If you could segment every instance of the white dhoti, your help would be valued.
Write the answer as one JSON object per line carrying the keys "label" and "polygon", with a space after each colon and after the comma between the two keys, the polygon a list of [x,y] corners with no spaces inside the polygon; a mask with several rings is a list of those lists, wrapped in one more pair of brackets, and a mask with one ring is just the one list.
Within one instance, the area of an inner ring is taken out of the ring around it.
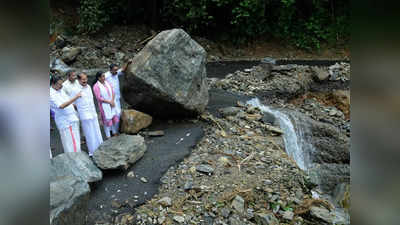
{"label": "white dhoti", "polygon": [[72,122],[71,125],[63,129],[59,130],[60,135],[62,143],[64,150],[64,152],[81,152],[80,141],[79,123],[77,120],[76,122]]}
{"label": "white dhoti", "polygon": [[116,115],[117,113],[119,120],[118,118],[118,122],[114,123],[112,127],[112,130],[113,134],[118,134],[119,132],[120,117],[121,113],[121,109],[120,98],[115,98],[115,103]]}
{"label": "white dhoti", "polygon": [[89,152],[89,156],[92,156],[94,152],[99,146],[103,141],[102,135],[100,129],[100,128],[97,117],[93,119],[83,120],[81,121],[84,134],[85,134],[86,142]]}

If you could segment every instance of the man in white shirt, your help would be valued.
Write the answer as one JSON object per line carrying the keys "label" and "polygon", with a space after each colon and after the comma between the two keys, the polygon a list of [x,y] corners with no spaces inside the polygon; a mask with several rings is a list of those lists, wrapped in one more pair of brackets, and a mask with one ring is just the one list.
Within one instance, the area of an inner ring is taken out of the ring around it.
{"label": "man in white shirt", "polygon": [[76,111],[72,105],[72,103],[81,97],[81,92],[77,92],[73,98],[69,98],[62,90],[62,80],[58,77],[51,77],[50,98],[50,107],[54,112],[54,117],[56,125],[59,131],[63,147],[65,152],[81,152],[80,141],[79,120],[76,115]]}
{"label": "man in white shirt", "polygon": [[79,90],[75,89],[73,90],[72,94],[79,92],[81,92],[82,97],[75,102],[79,115],[82,124],[82,128],[86,139],[86,143],[89,151],[89,156],[92,156],[94,152],[99,146],[103,141],[102,135],[101,133],[97,115],[94,103],[92,89],[87,83],[88,79],[86,74],[82,73],[78,75],[78,80],[80,88]]}
{"label": "man in white shirt", "polygon": [[77,92],[72,90],[77,89],[79,90],[80,88],[79,81],[78,83],[76,73],[74,70],[70,70],[66,72],[67,77],[67,81],[66,79],[63,84],[63,88],[62,89],[65,94],[70,97],[74,97],[72,95],[73,91],[74,93]]}
{"label": "man in white shirt", "polygon": [[[118,69],[118,66],[115,64],[111,64],[110,67],[110,71],[106,72],[105,75],[106,80],[110,83],[115,93],[115,97],[114,101],[117,114],[118,118],[119,118],[120,118],[121,110],[121,106],[120,101],[121,95],[120,91],[119,76],[124,75],[128,67],[132,62],[130,59],[122,69]],[[116,122],[112,127],[112,131],[113,135],[118,135],[119,131],[119,122]],[[117,120],[120,121],[119,119]]]}

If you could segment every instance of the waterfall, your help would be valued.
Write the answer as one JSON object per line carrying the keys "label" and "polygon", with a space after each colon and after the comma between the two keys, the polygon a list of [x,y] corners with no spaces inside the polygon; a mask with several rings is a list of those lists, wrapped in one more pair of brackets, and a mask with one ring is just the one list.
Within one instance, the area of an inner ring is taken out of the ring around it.
{"label": "waterfall", "polygon": [[254,98],[246,102],[247,104],[257,107],[263,112],[272,114],[279,123],[280,128],[282,129],[284,133],[283,135],[285,147],[287,154],[294,159],[298,166],[303,170],[307,170],[309,167],[309,156],[308,154],[313,147],[311,143],[305,138],[304,134],[306,131],[300,127],[295,128],[293,124],[288,115],[285,114],[277,110],[272,109],[265,105],[261,104],[258,98]]}

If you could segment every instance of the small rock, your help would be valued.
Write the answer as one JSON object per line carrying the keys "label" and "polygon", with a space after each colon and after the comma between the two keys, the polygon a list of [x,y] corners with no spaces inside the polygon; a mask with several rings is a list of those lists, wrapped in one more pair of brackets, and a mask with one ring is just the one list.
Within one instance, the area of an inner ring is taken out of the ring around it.
{"label": "small rock", "polygon": [[167,207],[172,205],[172,199],[169,197],[165,197],[161,199],[157,201],[157,202],[161,204],[162,206]]}
{"label": "small rock", "polygon": [[230,164],[230,162],[228,158],[226,157],[220,157],[218,161],[224,166],[226,166]]}
{"label": "small rock", "polygon": [[322,220],[330,224],[334,224],[335,215],[325,208],[321,207],[314,207],[316,206],[312,207],[311,208],[310,212],[311,216],[312,216]]}
{"label": "small rock", "polygon": [[145,177],[141,177],[140,180],[145,183],[149,182],[148,181]]}
{"label": "small rock", "polygon": [[135,175],[133,171],[130,171],[127,175],[128,178],[135,178]]}
{"label": "small rock", "polygon": [[279,225],[279,221],[278,220],[274,215],[275,214],[269,213],[258,213],[255,215],[255,219],[257,223],[257,224],[262,225]]}
{"label": "small rock", "polygon": [[226,117],[229,116],[235,116],[239,111],[240,113],[241,109],[237,107],[228,107],[220,109],[219,108],[219,112],[223,115],[222,116]]}
{"label": "small rock", "polygon": [[165,216],[162,216],[158,217],[158,224],[163,224],[166,218]]}
{"label": "small rock", "polygon": [[313,67],[312,70],[313,78],[317,81],[321,82],[326,80],[328,79],[330,74],[326,71],[322,69],[317,67]]}
{"label": "small rock", "polygon": [[191,180],[187,180],[184,185],[184,190],[187,191],[192,189],[193,185],[193,181]]}
{"label": "small rock", "polygon": [[81,52],[81,48],[77,48],[77,47],[72,48],[64,47],[62,50],[63,53],[61,58],[64,62],[68,64],[68,63],[72,63]]}
{"label": "small rock", "polygon": [[116,200],[112,200],[111,202],[111,206],[114,208],[117,208],[118,209],[122,207],[122,204]]}
{"label": "small rock", "polygon": [[184,223],[185,222],[185,218],[182,216],[174,216],[173,218],[176,222],[180,223]]}
{"label": "small rock", "polygon": [[244,199],[240,196],[238,194],[232,202],[231,207],[239,212],[239,213],[244,214],[245,211],[244,206]]}
{"label": "small rock", "polygon": [[210,166],[206,164],[202,164],[197,166],[196,165],[196,170],[203,173],[209,174],[209,175],[213,173],[214,171],[214,169]]}
{"label": "small rock", "polygon": [[230,212],[230,209],[226,208],[222,208],[220,211],[220,213],[224,218],[228,218],[230,214],[231,210]]}
{"label": "small rock", "polygon": [[282,213],[282,217],[287,220],[292,220],[294,216],[294,213],[291,211],[285,211]]}

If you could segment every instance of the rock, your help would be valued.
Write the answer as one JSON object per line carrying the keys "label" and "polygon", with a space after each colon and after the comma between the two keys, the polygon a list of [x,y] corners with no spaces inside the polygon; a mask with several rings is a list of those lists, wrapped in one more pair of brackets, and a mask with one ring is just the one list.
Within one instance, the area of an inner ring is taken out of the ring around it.
{"label": "rock", "polygon": [[230,225],[243,225],[243,224],[240,220],[239,218],[231,217],[230,216],[229,221]]}
{"label": "rock", "polygon": [[210,166],[206,164],[203,164],[196,166],[196,170],[200,172],[208,174],[212,174],[214,171],[214,169]]}
{"label": "rock", "polygon": [[165,216],[162,216],[158,217],[158,221],[157,219],[158,223],[159,224],[163,224],[166,219],[166,217]]}
{"label": "rock", "polygon": [[58,49],[62,49],[63,48],[67,45],[67,41],[62,36],[58,35],[55,41],[55,44]]}
{"label": "rock", "polygon": [[348,119],[350,116],[350,91],[348,90],[336,90],[332,92],[333,103],[334,102],[336,107],[342,111],[346,116]]}
{"label": "rock", "polygon": [[129,109],[131,110],[123,110],[121,114],[121,132],[124,133],[131,134],[135,134],[139,131],[144,128],[147,128],[152,122],[152,117],[149,115],[135,110]]}
{"label": "rock", "polygon": [[111,206],[114,208],[118,209],[122,207],[122,205],[119,201],[115,200],[112,200],[111,202]]}
{"label": "rock", "polygon": [[323,68],[316,67],[312,67],[312,69],[313,79],[319,82],[320,82],[324,81],[328,79],[330,75],[328,71],[321,69]]}
{"label": "rock", "polygon": [[177,216],[177,215],[173,217],[174,220],[179,223],[184,223],[185,222],[185,218],[182,216]]}
{"label": "rock", "polygon": [[181,29],[172,29],[160,33],[153,39],[134,57],[133,62],[130,66],[125,77],[123,88],[123,94],[126,101],[136,109],[147,113],[153,116],[157,115],[159,117],[184,116],[200,114],[204,111],[209,99],[206,78],[206,52],[200,45],[190,38],[188,34]]}
{"label": "rock", "polygon": [[50,182],[50,225],[82,225],[82,221],[86,221],[85,220],[87,213],[87,209],[90,189],[88,183],[76,177],[62,177]]}
{"label": "rock", "polygon": [[290,221],[293,219],[294,215],[295,214],[291,211],[284,211],[282,214],[282,218],[283,218]]}
{"label": "rock", "polygon": [[257,223],[257,224],[262,225],[279,225],[279,221],[278,220],[274,215],[275,214],[269,213],[258,213],[255,215],[255,219]]}
{"label": "rock", "polygon": [[141,177],[140,179],[143,183],[147,183],[148,181],[145,177]]}
{"label": "rock", "polygon": [[329,224],[334,224],[335,216],[335,214],[331,212],[327,209],[326,208],[313,206],[313,207],[310,208],[310,215],[318,219],[323,220],[323,221],[328,223]]}
{"label": "rock", "polygon": [[128,178],[135,178],[135,175],[133,171],[130,171],[127,175]]}
{"label": "rock", "polygon": [[226,157],[220,157],[218,161],[224,166],[228,166],[230,163],[229,159]]}
{"label": "rock", "polygon": [[140,133],[144,135],[146,136],[153,137],[165,136],[164,131],[160,130],[156,131],[145,131]]}
{"label": "rock", "polygon": [[54,181],[59,177],[68,176],[77,177],[87,182],[95,182],[101,180],[103,176],[101,170],[97,168],[89,157],[85,152],[71,152],[69,153],[63,153],[55,157],[50,160],[50,181]]}
{"label": "rock", "polygon": [[335,203],[336,204],[340,207],[347,209],[350,209],[350,202],[351,204],[350,197],[350,184],[346,183],[341,183],[337,185],[333,193],[333,199]]}
{"label": "rock", "polygon": [[62,54],[61,59],[68,64],[72,63],[81,52],[81,48],[75,47],[70,48],[68,47],[64,47],[62,50]]}
{"label": "rock", "polygon": [[235,116],[239,111],[240,113],[241,109],[237,107],[225,107],[227,108],[223,108],[219,109],[219,111],[222,115],[222,116],[226,117],[231,116]]}
{"label": "rock", "polygon": [[328,193],[332,193],[337,185],[341,183],[350,183],[350,164],[314,164],[308,171],[309,176],[312,183],[319,185],[322,190]]}
{"label": "rock", "polygon": [[193,186],[193,181],[191,180],[187,180],[184,185],[184,190],[187,191],[191,190]]}
{"label": "rock", "polygon": [[163,206],[166,207],[168,207],[172,205],[172,199],[169,197],[165,197],[157,201],[159,203]]}
{"label": "rock", "polygon": [[239,212],[239,213],[244,214],[245,210],[244,205],[244,200],[241,196],[237,195],[236,195],[235,199],[232,201],[231,206],[231,207]]}
{"label": "rock", "polygon": [[220,213],[224,218],[228,218],[231,212],[230,209],[224,207],[224,209],[223,207],[220,211]]}
{"label": "rock", "polygon": [[286,110],[285,113],[289,118],[293,124],[296,133],[302,134],[302,148],[306,157],[305,164],[317,163],[350,164],[350,141],[348,137],[337,128],[330,124],[320,122],[312,119],[308,116],[302,113],[290,110]]}
{"label": "rock", "polygon": [[116,52],[116,49],[115,49],[111,47],[105,47],[104,49],[103,47],[102,53],[103,51],[103,55],[110,57]]}
{"label": "rock", "polygon": [[98,149],[94,152],[93,158],[98,167],[102,169],[114,169],[121,168],[128,169],[129,165],[133,164],[143,156],[147,149],[147,146],[145,145],[144,138],[139,135],[128,135],[122,134],[118,136],[113,137],[106,141],[101,144]]}

